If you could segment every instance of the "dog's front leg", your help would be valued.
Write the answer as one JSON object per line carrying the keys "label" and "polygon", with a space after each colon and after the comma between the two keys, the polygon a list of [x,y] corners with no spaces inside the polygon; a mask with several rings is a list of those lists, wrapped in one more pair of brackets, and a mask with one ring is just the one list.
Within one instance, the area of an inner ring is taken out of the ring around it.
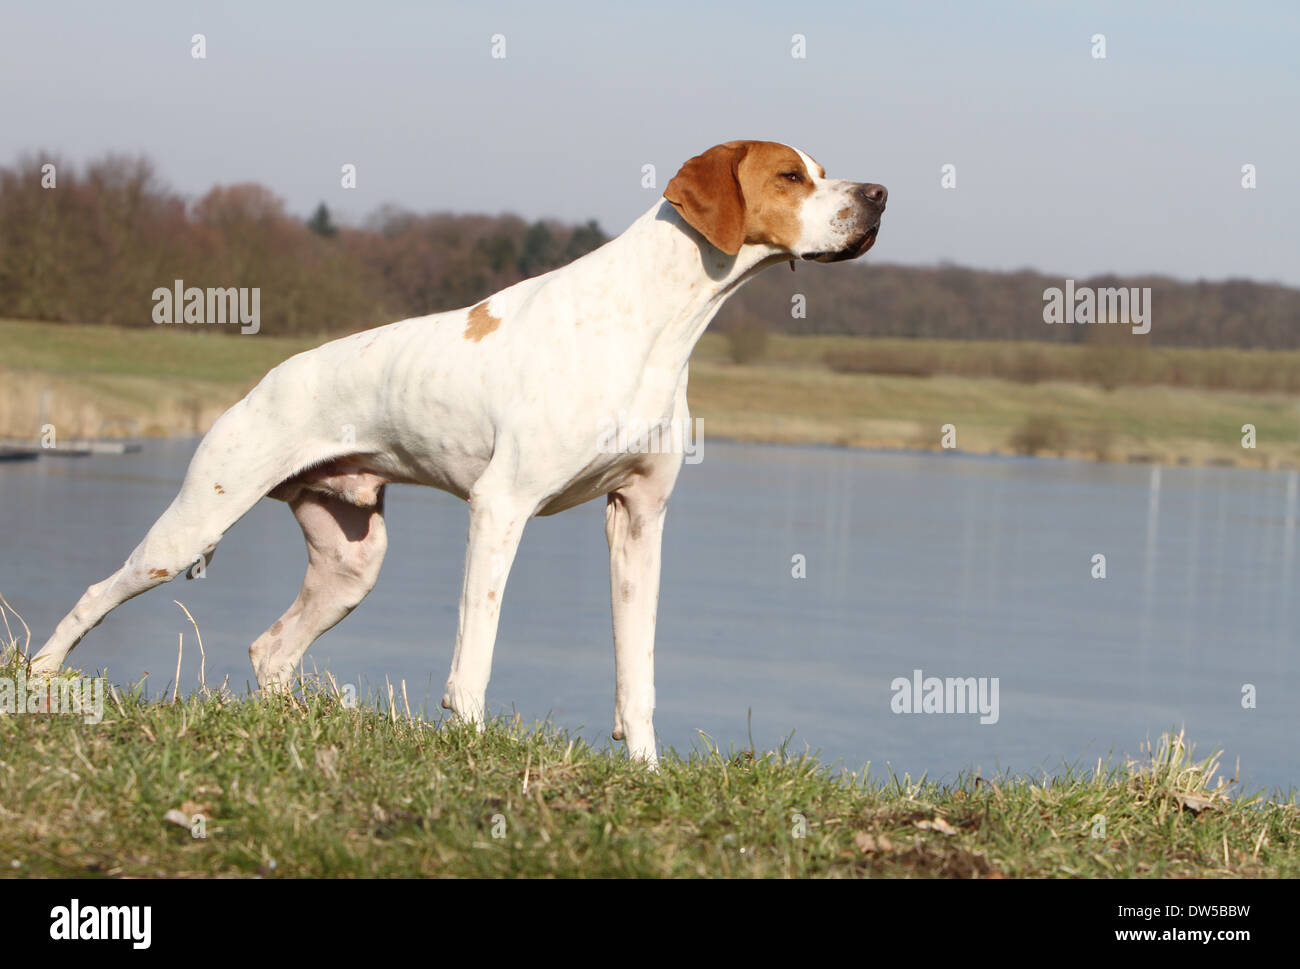
{"label": "dog's front leg", "polygon": [[535,509],[535,503],[525,502],[509,491],[476,487],[470,498],[470,527],[463,586],[460,604],[458,637],[442,706],[454,712],[459,719],[482,725],[485,715],[485,696],[505,585],[526,522]]}
{"label": "dog's front leg", "polygon": [[653,722],[654,695],[654,638],[660,575],[661,543],[667,502],[681,459],[677,454],[675,465],[670,461],[661,464],[662,473],[648,477],[640,477],[607,497],[606,532],[610,550],[611,588],[616,668],[616,689],[613,739],[626,741],[630,757],[655,766],[657,760]]}

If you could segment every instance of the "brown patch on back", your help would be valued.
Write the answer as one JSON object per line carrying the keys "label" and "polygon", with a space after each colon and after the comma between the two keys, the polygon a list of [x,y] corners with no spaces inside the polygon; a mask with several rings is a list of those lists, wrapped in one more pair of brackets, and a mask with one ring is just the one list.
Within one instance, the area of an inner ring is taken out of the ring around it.
{"label": "brown patch on back", "polygon": [[149,571],[149,576],[153,578],[164,578],[168,577],[168,573],[167,569],[155,568]]}
{"label": "brown patch on back", "polygon": [[465,339],[478,342],[498,328],[502,321],[490,313],[488,309],[488,301],[485,300],[472,308],[469,314],[467,326],[464,335]]}
{"label": "brown patch on back", "polygon": [[217,482],[214,486],[216,493],[221,494],[225,494],[224,488]]}

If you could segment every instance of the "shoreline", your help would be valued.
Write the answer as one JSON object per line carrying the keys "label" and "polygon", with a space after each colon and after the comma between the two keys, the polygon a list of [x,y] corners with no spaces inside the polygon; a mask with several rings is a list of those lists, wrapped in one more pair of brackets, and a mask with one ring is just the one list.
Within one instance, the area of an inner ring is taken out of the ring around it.
{"label": "shoreline", "polygon": [[[901,341],[853,337],[771,335],[759,360],[743,364],[732,362],[726,334],[705,333],[692,358],[689,380],[690,416],[703,419],[704,437],[748,443],[832,446],[891,452],[958,452],[971,455],[1044,456],[1095,462],[1283,471],[1300,469],[1300,395],[1285,392],[1130,383],[1110,388],[1075,380],[1021,380],[944,371],[924,374],[835,371],[826,362],[827,353],[850,351],[884,366]],[[144,439],[201,435],[274,366],[293,354],[318,346],[333,336],[236,338],[196,333],[0,320],[0,439],[29,442],[41,426],[52,424],[60,441]],[[972,342],[968,347],[933,341],[911,341],[906,352],[954,357],[965,366],[992,359],[1009,348]],[[1241,352],[1204,350],[1204,365]],[[1073,353],[1079,348],[1030,347],[1042,355]],[[1252,427],[1256,447],[1243,447],[1246,426]]]}
{"label": "shoreline", "polygon": [[[702,419],[705,439],[748,444],[831,447],[887,453],[943,454],[1009,458],[1048,458],[1096,463],[1273,471],[1300,471],[1300,440],[1288,447],[1250,449],[1198,437],[1155,442],[1117,438],[1100,447],[1044,446],[1027,452],[1008,445],[993,426],[960,422],[955,426],[973,441],[949,449],[940,446],[938,424],[927,442],[922,421],[849,417],[821,418],[783,412],[723,409],[730,384],[752,369],[703,362],[692,367],[691,417]],[[37,400],[50,407],[45,419],[55,426],[59,443],[84,446],[89,443],[200,438],[254,383],[104,374],[81,374],[0,369],[0,446],[40,448],[40,441],[22,430],[40,426]],[[907,381],[899,377],[846,377],[863,383]],[[953,378],[936,377],[924,381],[936,387]]]}
{"label": "shoreline", "polygon": [[[786,439],[779,436],[748,436],[728,434],[714,434],[705,439],[710,442],[768,447],[821,448],[893,455],[940,456],[956,458],[1042,461],[1043,460],[1133,466],[1238,470],[1284,473],[1300,471],[1300,463],[1285,460],[1274,463],[1220,457],[1198,460],[1185,455],[1165,456],[1140,452],[1103,458],[1081,451],[1023,453],[1010,450],[977,450],[954,448],[903,446],[865,442],[845,443],[832,440],[810,439]],[[77,456],[136,454],[146,442],[154,441],[198,443],[205,431],[149,435],[111,434],[96,438],[73,438],[62,441],[56,449]],[[30,452],[38,457],[45,448],[37,441],[0,434],[0,456],[17,452]]]}

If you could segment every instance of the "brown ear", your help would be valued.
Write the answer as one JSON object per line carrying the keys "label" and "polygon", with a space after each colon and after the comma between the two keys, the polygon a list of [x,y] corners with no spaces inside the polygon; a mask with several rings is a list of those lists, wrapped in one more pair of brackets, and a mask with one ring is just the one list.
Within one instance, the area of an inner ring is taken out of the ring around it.
{"label": "brown ear", "polygon": [[700,232],[713,245],[729,255],[737,254],[744,240],[745,208],[737,168],[748,149],[745,143],[733,142],[716,146],[686,162],[666,187],[664,196],[693,228]]}

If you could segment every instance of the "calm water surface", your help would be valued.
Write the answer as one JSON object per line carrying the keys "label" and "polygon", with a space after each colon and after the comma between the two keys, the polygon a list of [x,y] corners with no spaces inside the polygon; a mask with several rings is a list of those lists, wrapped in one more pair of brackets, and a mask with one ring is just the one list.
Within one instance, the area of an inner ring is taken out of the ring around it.
{"label": "calm water surface", "polygon": [[[1223,747],[1229,776],[1239,756],[1243,776],[1253,787],[1300,787],[1300,635],[1297,631],[1297,474],[744,445],[706,441],[703,463],[684,468],[669,511],[657,646],[657,726],[661,742],[686,752],[706,735],[721,746],[775,748],[784,741],[850,767],[951,779],[961,769],[1036,771],[1138,751],[1139,741],[1183,725],[1199,754]],[[175,495],[195,442],[148,443],[144,454],[0,465],[0,590],[32,627],[37,647],[86,587],[115,570]],[[612,720],[613,656],[602,504],[593,503],[530,525],[509,583],[488,697],[491,708],[554,721],[604,745]],[[294,599],[306,564],[302,536],[286,506],[266,499],[227,534],[204,580],[175,582],[120,607],[71,654],[78,665],[126,683],[148,672],[154,692],[173,678],[178,632],[187,636],[183,684],[195,683],[198,660],[190,626],[172,599],[184,601],[204,630],[209,681],[249,682],[247,647]],[[378,587],[354,614],[318,641],[304,661],[369,690],[405,680],[412,705],[436,712],[454,643],[467,522],[466,505],[429,488],[388,488],[390,547]],[[890,682],[917,669],[928,675],[998,677],[999,722],[980,726],[977,716],[893,714]],[[1092,556],[1106,555],[1107,579],[1092,579]],[[1257,708],[1242,707],[1243,685],[1257,688]],[[792,578],[794,555],[806,557],[806,579]]]}

